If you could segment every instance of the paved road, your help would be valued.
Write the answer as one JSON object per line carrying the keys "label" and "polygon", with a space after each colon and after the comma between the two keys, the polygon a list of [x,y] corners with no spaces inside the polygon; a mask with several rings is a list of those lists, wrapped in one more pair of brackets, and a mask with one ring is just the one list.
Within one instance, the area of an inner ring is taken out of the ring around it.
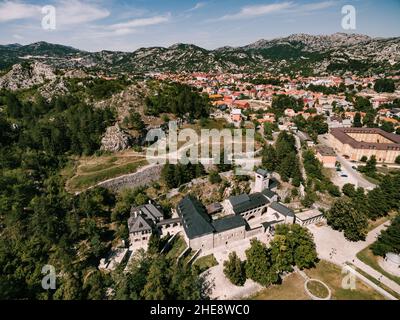
{"label": "paved road", "polygon": [[337,154],[337,158],[341,165],[345,170],[348,174],[348,176],[352,178],[355,183],[354,183],[357,187],[361,187],[365,189],[370,190],[375,189],[376,185],[370,182],[363,177],[362,176],[359,172],[351,167],[355,165],[350,162],[343,157]]}
{"label": "paved road", "polygon": [[[342,169],[344,169],[348,175],[349,183],[351,183],[359,187],[370,190],[374,189],[377,186],[367,180],[356,170],[351,167],[355,165],[353,163],[341,156],[341,155],[337,154],[337,159],[341,164]],[[318,139],[319,143],[326,146],[331,147],[325,135],[321,136],[319,136]]]}
{"label": "paved road", "polygon": [[396,300],[398,299],[383,289],[367,278],[355,270],[350,266],[346,266],[345,269],[349,270],[350,272],[362,281],[374,289],[385,297],[390,300]]}

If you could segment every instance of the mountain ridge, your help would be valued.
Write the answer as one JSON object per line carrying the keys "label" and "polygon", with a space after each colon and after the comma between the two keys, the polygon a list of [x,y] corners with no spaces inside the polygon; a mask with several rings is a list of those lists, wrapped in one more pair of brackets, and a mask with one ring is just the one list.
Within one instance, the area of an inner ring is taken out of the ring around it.
{"label": "mountain ridge", "polygon": [[269,40],[261,39],[247,45],[235,47],[226,46],[211,50],[206,49],[193,44],[177,43],[167,47],[157,46],[140,48],[132,52],[104,50],[97,52],[89,52],[58,44],[53,44],[42,41],[22,46],[17,44],[7,45],[0,45],[0,69],[10,68],[14,64],[27,60],[39,61],[62,69],[81,68],[98,69],[112,73],[121,72],[180,72],[184,71],[251,72],[265,71],[276,72],[287,72],[320,73],[336,71],[340,72],[345,71],[345,63],[353,66],[350,71],[370,72],[381,72],[385,70],[396,72],[400,63],[400,37],[382,38],[373,38],[369,36],[359,34],[337,33],[329,35],[311,35],[300,33]]}

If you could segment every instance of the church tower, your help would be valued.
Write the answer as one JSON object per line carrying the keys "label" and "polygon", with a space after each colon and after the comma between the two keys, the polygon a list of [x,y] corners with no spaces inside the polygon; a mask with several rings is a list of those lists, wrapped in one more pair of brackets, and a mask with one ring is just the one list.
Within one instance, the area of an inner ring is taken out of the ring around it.
{"label": "church tower", "polygon": [[265,189],[269,188],[270,184],[270,178],[271,174],[266,170],[262,169],[258,169],[255,174],[255,183],[254,192],[261,192]]}

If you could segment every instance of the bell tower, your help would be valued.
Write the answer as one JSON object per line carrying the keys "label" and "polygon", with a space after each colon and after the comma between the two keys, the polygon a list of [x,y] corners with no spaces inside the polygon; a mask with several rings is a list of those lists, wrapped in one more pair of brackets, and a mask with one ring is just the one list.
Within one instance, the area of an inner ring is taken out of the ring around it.
{"label": "bell tower", "polygon": [[265,189],[269,188],[270,184],[270,180],[271,174],[266,170],[262,169],[258,169],[255,174],[255,183],[254,192],[261,192]]}

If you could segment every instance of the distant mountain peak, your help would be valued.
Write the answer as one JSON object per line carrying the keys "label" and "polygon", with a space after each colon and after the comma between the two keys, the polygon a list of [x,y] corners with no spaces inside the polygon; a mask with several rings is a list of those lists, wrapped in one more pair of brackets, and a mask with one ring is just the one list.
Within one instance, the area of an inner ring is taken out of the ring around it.
{"label": "distant mountain peak", "polygon": [[27,59],[46,63],[58,68],[72,70],[84,67],[89,69],[94,68],[111,72],[181,72],[201,71],[236,72],[283,72],[300,73],[304,71],[308,74],[342,73],[346,71],[358,71],[369,75],[377,70],[397,70],[400,63],[400,38],[373,38],[361,34],[339,32],[329,35],[312,35],[301,33],[274,39],[262,39],[243,47],[236,47],[226,46],[211,51],[192,44],[177,43],[168,47],[146,47],[130,52],[120,52],[105,50],[98,52],[90,52],[82,51],[66,46],[48,43],[43,41],[24,46],[11,45],[7,46],[0,46],[0,69],[9,68],[13,65]]}

